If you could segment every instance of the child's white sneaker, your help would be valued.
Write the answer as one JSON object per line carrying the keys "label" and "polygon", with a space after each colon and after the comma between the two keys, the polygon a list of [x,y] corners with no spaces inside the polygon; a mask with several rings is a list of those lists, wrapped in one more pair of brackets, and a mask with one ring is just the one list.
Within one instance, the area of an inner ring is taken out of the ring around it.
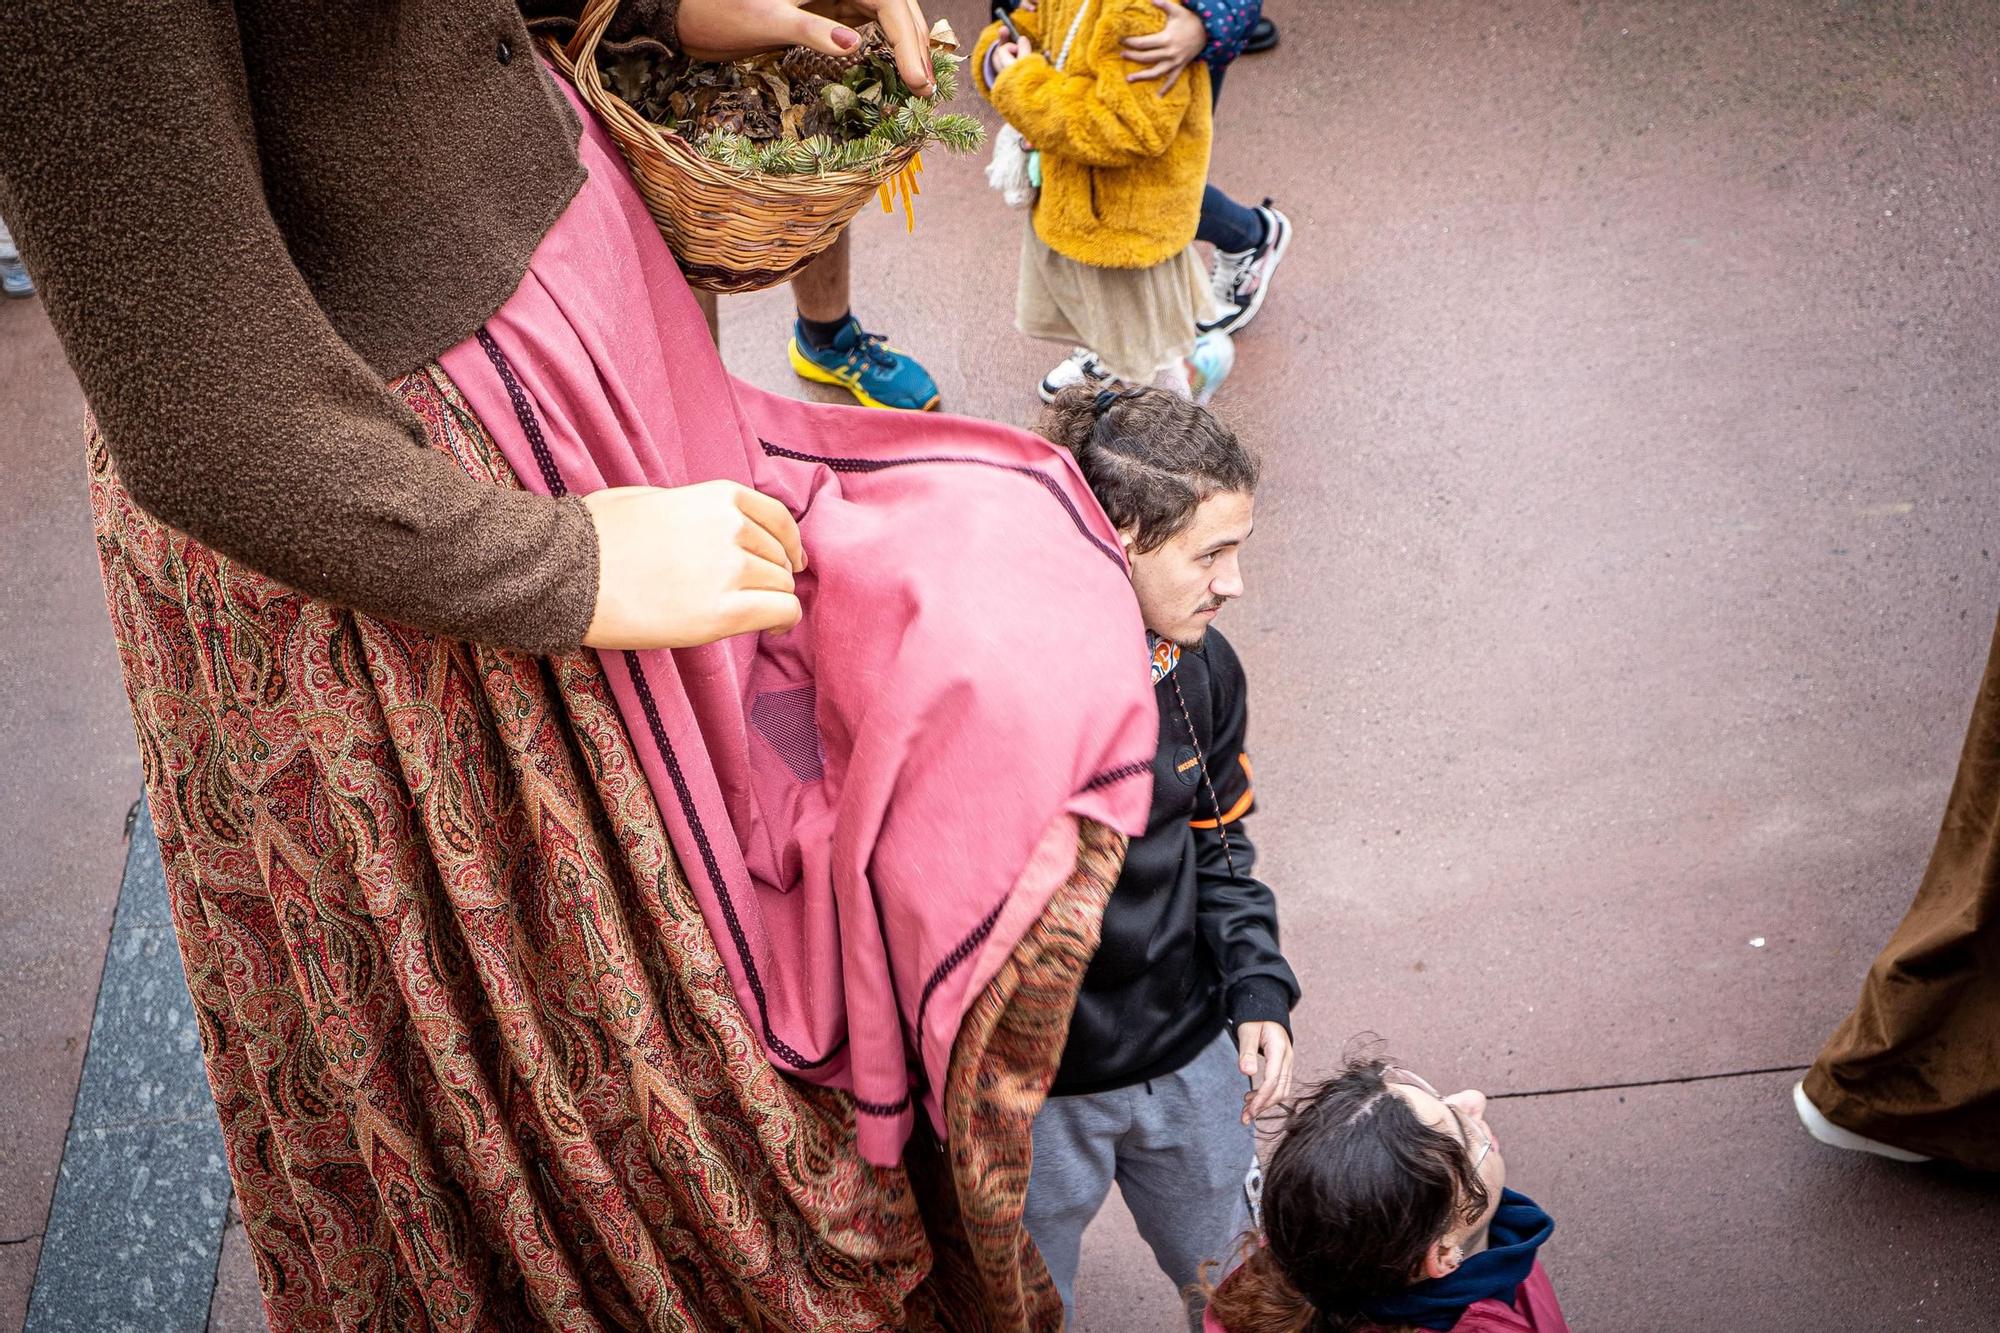
{"label": "child's white sneaker", "polygon": [[1869,1153],[1899,1162],[1920,1163],[1930,1161],[1928,1157],[1862,1136],[1839,1126],[1830,1121],[1808,1097],[1801,1082],[1794,1085],[1793,1099],[1796,1112],[1810,1135],[1821,1143],[1838,1148]]}
{"label": "child's white sneaker", "polygon": [[1268,293],[1271,279],[1287,252],[1293,229],[1289,219],[1266,199],[1256,210],[1265,219],[1266,237],[1258,247],[1242,252],[1216,252],[1211,273],[1212,292],[1220,314],[1199,326],[1204,330],[1218,329],[1234,333],[1243,331],[1260,312]]}
{"label": "child's white sneaker", "polygon": [[1189,382],[1189,395],[1198,405],[1206,405],[1233,368],[1235,357],[1233,340],[1226,331],[1212,330],[1200,335],[1193,351],[1183,362]]}
{"label": "child's white sneaker", "polygon": [[1052,403],[1055,397],[1062,389],[1089,381],[1109,379],[1109,373],[1089,348],[1077,347],[1072,354],[1043,377],[1038,388],[1039,397],[1046,403]]}

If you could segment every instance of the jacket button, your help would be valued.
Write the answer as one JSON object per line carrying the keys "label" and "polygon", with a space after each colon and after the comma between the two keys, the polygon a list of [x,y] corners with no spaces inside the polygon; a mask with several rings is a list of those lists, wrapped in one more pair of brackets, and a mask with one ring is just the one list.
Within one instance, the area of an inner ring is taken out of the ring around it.
{"label": "jacket button", "polygon": [[497,59],[501,65],[507,65],[511,63],[512,55],[512,49],[509,43],[503,38],[498,42],[497,51]]}

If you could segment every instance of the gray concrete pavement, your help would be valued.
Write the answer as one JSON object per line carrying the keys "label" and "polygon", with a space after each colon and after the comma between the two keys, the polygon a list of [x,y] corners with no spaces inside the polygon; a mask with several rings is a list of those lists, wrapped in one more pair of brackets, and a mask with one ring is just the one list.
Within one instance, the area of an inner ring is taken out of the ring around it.
{"label": "gray concrete pavement", "polygon": [[202,1061],[200,1034],[176,943],[157,838],[142,809],[134,826],[87,1048],[26,1319],[27,1333],[85,1333],[124,1328],[196,1329],[208,1321],[231,1194],[223,1143]]}
{"label": "gray concrete pavement", "polygon": [[0,1236],[0,1329],[22,1326],[83,1061],[124,858],[121,828],[140,786],[139,766],[103,601],[91,535],[80,436],[81,402],[37,303],[0,301],[0,444],[10,484],[0,489],[0,768],[0,1014]]}
{"label": "gray concrete pavement", "polygon": [[[1305,6],[1270,2],[1285,44],[1233,68],[1220,108],[1214,179],[1245,199],[1271,193],[1300,227],[1278,285],[1216,406],[1268,459],[1248,597],[1220,621],[1250,664],[1266,863],[1308,994],[1297,1028],[1308,1068],[1370,1030],[1432,1079],[1502,1092],[1686,1078],[1807,1063],[1853,1000],[1864,968],[1908,903],[1936,827],[2000,597],[1994,345],[2000,344],[2000,266],[1988,220],[2000,205],[2000,16],[1988,5],[1423,3]],[[1951,1228],[2000,1207],[1994,1188],[1847,1161],[1805,1139],[1774,1076],[1501,1103],[1493,1111],[1519,1180],[1559,1218],[1550,1267],[1580,1329],[1983,1329],[2000,1283]],[[863,278],[856,307],[906,347],[939,351],[947,407],[1027,421],[1034,381],[1061,353],[1011,332],[1012,244],[969,259],[941,212],[1006,229],[969,166],[947,164],[912,241],[876,224],[856,252],[889,259]],[[1087,1328],[1171,1329],[1171,1296],[1115,1209],[1095,1232],[1079,1287]],[[729,359],[781,384],[782,293],[724,302]],[[1648,1274],[1665,1239],[1674,1271]]]}
{"label": "gray concrete pavement", "polygon": [[[1558,1218],[1548,1266],[1579,1331],[1989,1329],[2000,1286],[1982,1245],[2000,1202],[1993,1182],[1845,1157],[1811,1143],[1790,1116],[1784,1072],[1811,1059],[1912,893],[1938,819],[2000,594],[1994,346],[1999,345],[2000,13],[1987,3],[1426,1],[1328,5],[1268,0],[1285,44],[1234,68],[1220,109],[1215,179],[1245,198],[1273,194],[1300,227],[1292,254],[1217,406],[1268,458],[1249,598],[1221,621],[1251,667],[1266,865],[1309,996],[1297,1023],[1306,1068],[1325,1067],[1356,1032],[1373,1031],[1432,1080],[1515,1094],[1492,1111],[1517,1181]],[[18,705],[2,714],[0,998],[20,1018],[0,1048],[1,1169],[0,1328],[23,1309],[77,1084],[122,861],[117,824],[138,785],[81,503],[75,396],[36,311],[0,305],[0,438],[18,484],[0,504],[0,681]],[[985,191],[973,161],[929,160],[917,231],[865,215],[858,234],[857,311],[933,366],[952,410],[1026,421],[1035,381],[1062,353],[1011,331],[1017,218]],[[1084,1323],[1098,1333],[1172,1328],[1172,1296],[1114,1207],[1090,1235],[1080,1288]],[[805,394],[783,364],[784,292],[724,300],[725,356],[755,382]],[[217,1320],[243,1317],[241,1229],[224,1234]],[[938,7],[969,34],[980,7],[957,0]]]}

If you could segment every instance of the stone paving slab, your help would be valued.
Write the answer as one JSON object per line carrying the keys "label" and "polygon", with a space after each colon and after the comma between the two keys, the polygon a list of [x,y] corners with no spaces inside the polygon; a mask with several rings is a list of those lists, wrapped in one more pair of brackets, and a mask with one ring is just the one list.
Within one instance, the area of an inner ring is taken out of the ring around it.
{"label": "stone paving slab", "polygon": [[[0,454],[8,479],[0,501],[0,780],[0,1012],[8,1016],[0,1028],[0,1241],[42,1232],[78,1082],[123,855],[122,824],[139,784],[139,765],[109,629],[91,535],[82,450],[80,396],[38,302],[0,300]],[[0,1254],[0,1328],[16,1326],[28,1293],[17,1254]]]}
{"label": "stone paving slab", "polygon": [[[172,929],[173,922],[170,904],[166,893],[161,848],[148,811],[142,799],[132,811],[123,876],[112,922],[113,931],[152,927]],[[93,1034],[93,1047],[97,1039]]]}
{"label": "stone paving slab", "polygon": [[167,926],[130,926],[114,929],[71,1131],[158,1121],[185,1121],[214,1114],[212,1097],[203,1068],[199,1037],[174,932]]}
{"label": "stone paving slab", "polygon": [[70,1131],[117,1128],[150,1122],[177,1123],[215,1114],[201,1056],[200,1037],[173,928],[158,836],[143,800],[134,807],[123,873]]}
{"label": "stone paving slab", "polygon": [[210,1316],[230,1187],[220,1131],[201,1062],[199,1037],[173,931],[162,921],[167,901],[154,827],[142,808],[135,825],[70,1131],[67,1136],[27,1321],[31,1333],[132,1328],[155,1330],[201,1329]]}
{"label": "stone paving slab", "polygon": [[67,1141],[49,1228],[28,1312],[26,1333],[110,1333],[114,1330],[200,1330],[209,1316],[227,1199],[226,1174],[220,1130],[211,1111],[198,1119],[176,1123],[144,1122],[120,1128],[80,1130]]}

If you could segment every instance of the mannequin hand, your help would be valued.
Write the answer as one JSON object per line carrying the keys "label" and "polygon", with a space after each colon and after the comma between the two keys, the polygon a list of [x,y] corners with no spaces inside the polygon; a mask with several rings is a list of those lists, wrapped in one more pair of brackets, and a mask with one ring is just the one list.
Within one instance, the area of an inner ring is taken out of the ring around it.
{"label": "mannequin hand", "polygon": [[1248,1078],[1258,1080],[1258,1061],[1260,1054],[1263,1061],[1262,1077],[1245,1097],[1243,1123],[1248,1124],[1289,1095],[1292,1083],[1294,1054],[1291,1038],[1283,1024],[1269,1021],[1239,1023],[1236,1034],[1239,1048],[1239,1069]]}
{"label": "mannequin hand", "polygon": [[689,56],[704,60],[729,60],[795,45],[807,46],[824,54],[838,56],[852,51],[860,39],[854,27],[871,20],[878,21],[895,52],[899,75],[912,90],[926,96],[935,89],[928,25],[917,0],[681,0],[676,24],[681,47]]}
{"label": "mannequin hand", "polygon": [[583,497],[598,534],[600,575],[595,613],[583,643],[600,649],[647,649],[689,647],[739,634],[794,626],[802,615],[792,576],[807,566],[796,523],[781,502],[732,482],[715,481],[675,488],[631,487],[605,489]]}

